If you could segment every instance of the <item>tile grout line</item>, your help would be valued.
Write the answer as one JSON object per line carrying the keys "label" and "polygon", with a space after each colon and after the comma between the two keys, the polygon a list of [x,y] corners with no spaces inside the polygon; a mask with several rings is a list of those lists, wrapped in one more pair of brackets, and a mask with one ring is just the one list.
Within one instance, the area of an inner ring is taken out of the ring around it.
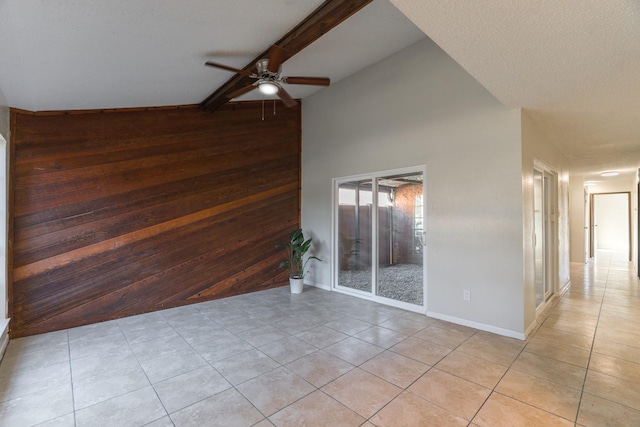
{"label": "tile grout line", "polygon": [[71,357],[71,344],[69,336],[68,330],[66,330],[67,342],[67,346],[69,358],[69,367],[71,391],[71,395],[73,415],[73,422],[74,426],[77,426],[76,412],[75,397],[75,393],[73,381],[73,371]]}
{"label": "tile grout line", "polygon": [[[605,279],[605,283],[602,300],[600,301],[597,319],[596,322],[596,326],[594,329],[594,333],[592,338],[588,356],[583,380],[577,407],[574,421],[574,425],[577,426],[579,416],[585,389],[587,376],[588,376],[590,363],[593,352],[597,332],[599,325],[603,302],[604,302],[604,296],[606,293],[609,271],[609,267],[607,267],[607,279]],[[585,278],[583,278],[583,289],[584,285]]]}
{"label": "tile grout line", "polygon": [[[138,356],[133,350],[131,346],[131,342],[122,328],[119,322],[116,320],[117,325],[125,339],[130,350],[138,365],[144,374],[158,400],[165,412],[167,418],[168,417],[171,423],[174,424],[166,407],[164,403],[158,394],[156,389],[153,383],[142,365],[139,360]],[[177,333],[172,325],[163,318],[164,321]],[[145,425],[159,420],[163,418],[162,416],[156,420],[151,421]],[[140,388],[131,392],[140,390],[145,387]]]}
{"label": "tile grout line", "polygon": [[[237,393],[242,396],[255,410],[265,418],[262,420],[258,421],[258,423],[263,421],[264,419],[268,420],[268,417],[253,404],[241,391],[237,389],[236,385],[240,385],[250,380],[235,384],[231,383],[231,381],[214,367],[213,364],[206,359],[191,344],[177,331],[173,325],[172,325],[165,319],[171,328],[188,344],[190,348],[204,360],[207,364],[209,366],[223,378],[228,382],[231,387],[221,392],[214,394],[214,395],[222,393],[227,390],[232,389]],[[235,333],[230,331],[227,327],[217,322],[213,319],[196,308],[198,312],[203,314],[209,319],[215,323],[219,325],[226,331],[230,333],[234,336],[242,340],[248,344],[253,347],[253,350],[260,351],[254,346],[243,338]],[[174,411],[175,413],[184,409],[202,402],[208,399],[213,396],[208,396],[190,404],[183,408]],[[228,358],[233,357],[237,356],[239,354],[245,353],[252,350],[247,350],[245,351],[228,357]],[[173,425],[174,424],[169,412],[165,409]],[[258,377],[266,374],[278,368],[275,368],[258,376]],[[276,363],[279,363],[272,359],[268,355],[264,355]],[[201,368],[196,368],[185,373],[191,372],[195,370]],[[167,379],[175,378],[175,376]],[[152,387],[155,389],[152,382]],[[252,329],[258,329],[258,327]],[[228,359],[224,358],[223,360]],[[263,354],[263,352],[259,352]]]}
{"label": "tile grout line", "polygon": [[[609,283],[609,276],[610,276],[612,267],[611,266],[612,261],[610,258],[609,265],[607,268],[607,276],[605,280],[605,285],[603,293],[603,298],[600,307],[598,315],[598,320],[596,326],[596,332],[599,327],[600,319],[602,312],[605,298]],[[594,347],[596,335],[596,333],[594,333],[593,343],[590,351],[588,363],[587,368],[585,375],[585,381],[583,385],[580,401],[578,407],[578,414],[576,418],[576,426],[577,424],[577,419],[579,416],[579,411],[582,403],[582,399],[584,395],[584,388],[586,385],[586,376],[588,375],[591,358],[594,351]],[[628,405],[620,402],[617,402],[601,396],[595,396],[603,400],[635,410],[636,409]],[[609,374],[603,373],[605,375]]]}
{"label": "tile grout line", "polygon": [[[395,397],[384,405],[370,417],[366,420],[370,422],[370,420],[377,414],[381,412],[385,408],[393,402],[398,396],[404,392],[410,393],[420,399],[424,400],[429,403],[451,414],[456,417],[465,419],[464,418],[439,405],[436,403],[415,394],[407,390],[418,381],[426,374],[434,369],[441,370],[435,367],[439,363],[456,350],[480,331],[476,330],[473,334],[466,338],[464,340],[445,355],[443,356],[432,365],[424,364],[430,367],[428,370],[417,378],[406,387]],[[413,337],[418,333],[436,324],[435,322],[408,336],[405,340],[411,337]],[[473,422],[473,420],[488,398],[491,393],[490,393],[485,400],[478,410],[471,419],[468,424],[469,425]],[[396,353],[390,348],[386,350],[418,362],[423,363],[415,359],[408,356],[405,356],[399,353]],[[454,374],[444,371],[442,371],[450,375],[454,376],[463,380],[468,381],[480,386],[480,385]],[[442,345],[429,340],[423,340],[438,345]],[[476,356],[468,355],[464,352],[460,352],[470,357],[474,357]],[[383,378],[381,378],[374,374],[373,375],[385,381],[387,381]]]}
{"label": "tile grout line", "polygon": [[582,405],[583,396],[584,398],[587,377],[589,373],[589,368],[595,345],[596,337],[600,322],[600,318],[602,313],[602,307],[604,303],[604,300],[608,286],[608,281],[610,272],[610,268],[611,260],[607,269],[607,278],[605,279],[605,283],[602,300],[601,300],[596,323],[596,326],[592,340],[588,358],[587,362],[587,366],[581,391],[580,397],[577,408],[574,424],[577,425],[580,414],[580,409]]}
{"label": "tile grout line", "polygon": [[[411,393],[408,389],[414,384],[421,378],[433,369],[434,369],[436,365],[474,335],[475,335],[477,331],[468,337],[461,343],[437,361],[433,365],[429,365],[413,358],[395,352],[391,349],[393,346],[385,350],[393,353],[407,358],[423,364],[430,367],[425,372],[405,387],[404,387],[400,393],[384,405],[377,411],[368,418],[367,421],[371,422],[370,420],[395,400],[399,396],[404,392]],[[394,345],[400,344],[402,342],[411,337],[414,337],[418,333],[430,327],[435,324],[435,322],[408,336],[405,339]],[[445,408],[443,408],[435,403],[425,399],[419,396],[415,395],[415,396],[428,402],[450,413],[455,416],[460,417],[455,414]],[[379,378],[388,382],[388,381],[374,374],[371,374]],[[428,340],[425,340],[437,345],[441,345]]]}
{"label": "tile grout line", "polygon": [[[518,353],[516,357],[513,360],[500,378],[496,383],[489,394],[485,399],[469,422],[469,426],[480,412],[493,393],[503,394],[495,390],[507,374],[512,368],[514,363],[520,356],[524,351],[528,344],[528,341]],[[507,396],[508,397],[513,399],[512,397]],[[525,402],[521,402],[524,403],[529,405]]]}

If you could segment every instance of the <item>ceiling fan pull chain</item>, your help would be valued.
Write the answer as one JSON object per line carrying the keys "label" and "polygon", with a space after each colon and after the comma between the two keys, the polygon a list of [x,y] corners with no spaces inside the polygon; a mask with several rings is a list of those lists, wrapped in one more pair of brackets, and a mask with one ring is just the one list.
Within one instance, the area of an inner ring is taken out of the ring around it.
{"label": "ceiling fan pull chain", "polygon": [[273,98],[273,115],[276,115],[276,100],[277,99]]}
{"label": "ceiling fan pull chain", "polygon": [[262,121],[264,121],[264,98],[263,96],[262,103]]}

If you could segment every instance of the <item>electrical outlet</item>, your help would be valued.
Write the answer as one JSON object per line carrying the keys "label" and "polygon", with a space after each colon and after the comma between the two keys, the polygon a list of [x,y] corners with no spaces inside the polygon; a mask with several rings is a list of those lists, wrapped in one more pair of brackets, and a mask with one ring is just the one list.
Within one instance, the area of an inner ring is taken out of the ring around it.
{"label": "electrical outlet", "polygon": [[470,291],[468,290],[464,290],[463,293],[463,299],[466,301],[470,301]]}

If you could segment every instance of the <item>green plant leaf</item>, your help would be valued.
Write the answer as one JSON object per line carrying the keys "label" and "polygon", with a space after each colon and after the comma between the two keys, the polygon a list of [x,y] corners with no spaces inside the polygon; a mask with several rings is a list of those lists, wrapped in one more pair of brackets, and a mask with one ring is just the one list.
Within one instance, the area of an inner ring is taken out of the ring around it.
{"label": "green plant leaf", "polygon": [[287,268],[289,269],[289,277],[293,278],[296,277],[303,278],[304,276],[306,265],[312,259],[321,260],[315,256],[309,257],[305,262],[304,256],[311,246],[312,238],[305,240],[302,229],[296,229],[289,233],[289,243],[285,244],[277,244],[276,247],[280,248],[287,249],[288,261],[283,261],[280,263],[280,267]]}

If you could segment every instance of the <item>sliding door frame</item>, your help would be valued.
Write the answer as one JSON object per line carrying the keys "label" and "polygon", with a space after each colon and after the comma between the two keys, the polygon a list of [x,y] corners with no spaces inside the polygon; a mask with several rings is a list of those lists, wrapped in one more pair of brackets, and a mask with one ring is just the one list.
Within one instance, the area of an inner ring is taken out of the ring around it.
{"label": "sliding door frame", "polygon": [[339,285],[340,260],[339,255],[339,186],[344,183],[355,181],[372,180],[372,206],[378,206],[378,179],[393,175],[398,175],[411,173],[422,174],[423,211],[425,236],[428,225],[427,216],[426,165],[416,166],[340,177],[332,179],[332,231],[331,254],[331,290],[369,300],[387,305],[425,314],[427,310],[427,262],[428,240],[423,247],[422,261],[423,273],[422,277],[423,291],[422,306],[384,297],[377,295],[379,258],[378,235],[379,224],[378,209],[371,209],[372,216],[371,227],[372,238],[371,244],[372,248],[371,259],[371,292],[363,291]]}
{"label": "sliding door frame", "polygon": [[552,168],[540,161],[534,158],[534,170],[540,172],[542,180],[541,184],[542,194],[542,230],[536,230],[534,224],[534,232],[541,231],[542,255],[542,269],[543,291],[541,304],[536,306],[536,318],[544,311],[552,297],[558,293],[559,275],[559,216],[558,212],[559,200],[558,196],[559,174]]}

